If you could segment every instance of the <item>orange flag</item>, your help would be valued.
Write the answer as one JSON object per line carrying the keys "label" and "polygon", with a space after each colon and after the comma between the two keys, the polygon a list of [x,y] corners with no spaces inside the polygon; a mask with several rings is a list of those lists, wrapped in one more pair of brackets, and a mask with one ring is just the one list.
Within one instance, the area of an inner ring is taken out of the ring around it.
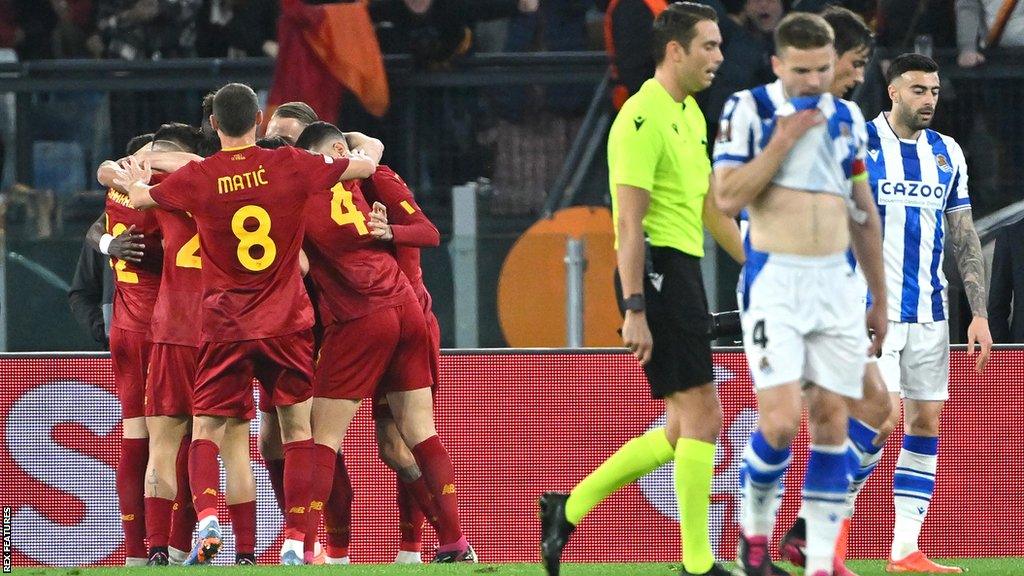
{"label": "orange flag", "polygon": [[324,5],[323,19],[317,27],[305,30],[303,34],[312,49],[333,76],[359,99],[364,108],[379,118],[387,112],[389,105],[389,90],[381,52],[367,5],[367,0],[352,3]]}

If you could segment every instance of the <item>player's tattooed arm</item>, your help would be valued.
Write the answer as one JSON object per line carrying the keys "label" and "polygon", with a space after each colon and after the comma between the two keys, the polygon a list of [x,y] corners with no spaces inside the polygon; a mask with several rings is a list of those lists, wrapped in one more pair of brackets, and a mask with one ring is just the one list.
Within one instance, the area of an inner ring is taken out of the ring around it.
{"label": "player's tattooed arm", "polygon": [[949,227],[949,238],[952,243],[959,271],[963,280],[964,288],[974,317],[987,318],[987,292],[985,268],[985,263],[979,238],[973,224],[972,210],[964,209],[947,214],[947,220]]}

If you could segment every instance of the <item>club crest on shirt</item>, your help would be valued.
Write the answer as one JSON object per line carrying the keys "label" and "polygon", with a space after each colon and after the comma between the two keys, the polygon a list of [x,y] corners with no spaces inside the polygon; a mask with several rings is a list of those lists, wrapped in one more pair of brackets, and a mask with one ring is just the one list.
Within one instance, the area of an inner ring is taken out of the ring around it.
{"label": "club crest on shirt", "polygon": [[938,169],[944,172],[948,173],[952,173],[952,168],[946,157],[942,154],[936,154],[935,158]]}
{"label": "club crest on shirt", "polygon": [[844,122],[839,122],[838,127],[840,134],[843,138],[850,138],[852,133],[852,128],[850,123]]}

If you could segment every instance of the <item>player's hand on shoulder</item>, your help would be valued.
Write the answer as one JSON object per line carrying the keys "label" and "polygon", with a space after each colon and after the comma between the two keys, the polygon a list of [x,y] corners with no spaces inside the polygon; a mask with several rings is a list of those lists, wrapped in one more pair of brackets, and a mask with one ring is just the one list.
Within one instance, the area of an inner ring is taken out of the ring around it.
{"label": "player's hand on shoulder", "polygon": [[355,165],[358,174],[355,178],[367,178],[375,172],[377,167],[377,161],[361,150],[354,150],[349,152],[348,157],[350,161],[350,166]]}
{"label": "player's hand on shoulder", "polygon": [[141,182],[144,184],[148,184],[152,176],[152,169],[148,160],[144,159],[140,160],[134,157],[129,157],[119,163],[119,167],[114,171],[115,175],[113,181],[115,186],[127,191],[130,186],[136,182]]}
{"label": "player's hand on shoulder", "polygon": [[144,235],[140,233],[134,233],[135,225],[133,224],[111,240],[108,248],[108,252],[110,256],[123,260],[131,262],[141,262],[144,255],[144,251],[145,247],[143,243]]}
{"label": "player's hand on shoulder", "polygon": [[778,117],[774,131],[773,140],[777,140],[789,147],[793,146],[808,130],[825,122],[825,118],[821,112],[816,109],[803,110],[790,115]]}
{"label": "player's hand on shoulder", "polygon": [[644,312],[626,311],[625,317],[621,331],[624,346],[630,350],[640,363],[644,365],[650,361],[653,347],[653,340]]}
{"label": "player's hand on shoulder", "polygon": [[871,340],[868,352],[869,356],[880,357],[883,343],[887,333],[888,325],[887,311],[885,306],[872,305],[868,310],[866,316],[866,323]]}

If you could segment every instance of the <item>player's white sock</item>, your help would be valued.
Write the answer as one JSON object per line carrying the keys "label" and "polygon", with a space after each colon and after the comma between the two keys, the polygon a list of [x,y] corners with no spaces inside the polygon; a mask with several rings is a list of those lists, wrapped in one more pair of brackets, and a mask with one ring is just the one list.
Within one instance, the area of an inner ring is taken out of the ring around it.
{"label": "player's white sock", "polygon": [[906,435],[896,466],[893,483],[895,518],[891,551],[891,559],[899,560],[918,550],[918,538],[931,501],[934,490],[937,461],[938,437],[931,437]]}
{"label": "player's white sock", "polygon": [[744,535],[749,538],[755,536],[771,536],[782,491],[781,479],[791,460],[790,448],[777,449],[770,446],[761,431],[757,429],[752,434],[744,453],[740,474],[741,496],[741,509],[740,520]]}
{"label": "player's white sock", "polygon": [[847,517],[853,516],[856,499],[869,477],[875,469],[882,455],[883,446],[875,446],[874,441],[878,434],[878,430],[857,419],[850,417],[849,422],[849,446],[852,451],[856,463],[852,471],[852,479],[847,500]]}
{"label": "player's white sock", "polygon": [[325,556],[325,564],[332,565],[347,565],[351,563],[350,557],[346,556],[341,558],[333,558],[329,556]]}
{"label": "player's white sock", "polygon": [[179,565],[183,564],[189,555],[189,551],[185,550],[181,550],[171,546],[168,546],[168,563],[171,565]]}
{"label": "player's white sock", "polygon": [[204,517],[198,521],[198,531],[200,534],[212,524],[218,522],[217,516],[213,515],[209,515]]}
{"label": "player's white sock", "polygon": [[124,566],[129,567],[146,566],[148,562],[148,558],[139,558],[127,557],[126,556]]}
{"label": "player's white sock", "polygon": [[411,551],[399,550],[399,551],[394,561],[397,564],[418,564],[422,563],[421,552],[415,551],[417,552]]}
{"label": "player's white sock", "polygon": [[280,556],[283,558],[287,551],[294,551],[298,558],[304,558],[304,543],[302,540],[290,539],[285,539],[280,550]]}
{"label": "player's white sock", "polygon": [[807,529],[806,548],[806,574],[816,574],[820,570],[827,574],[832,573],[835,548],[842,524],[850,482],[850,458],[847,444],[838,446],[822,445],[811,445],[803,491],[803,501],[806,514]]}

